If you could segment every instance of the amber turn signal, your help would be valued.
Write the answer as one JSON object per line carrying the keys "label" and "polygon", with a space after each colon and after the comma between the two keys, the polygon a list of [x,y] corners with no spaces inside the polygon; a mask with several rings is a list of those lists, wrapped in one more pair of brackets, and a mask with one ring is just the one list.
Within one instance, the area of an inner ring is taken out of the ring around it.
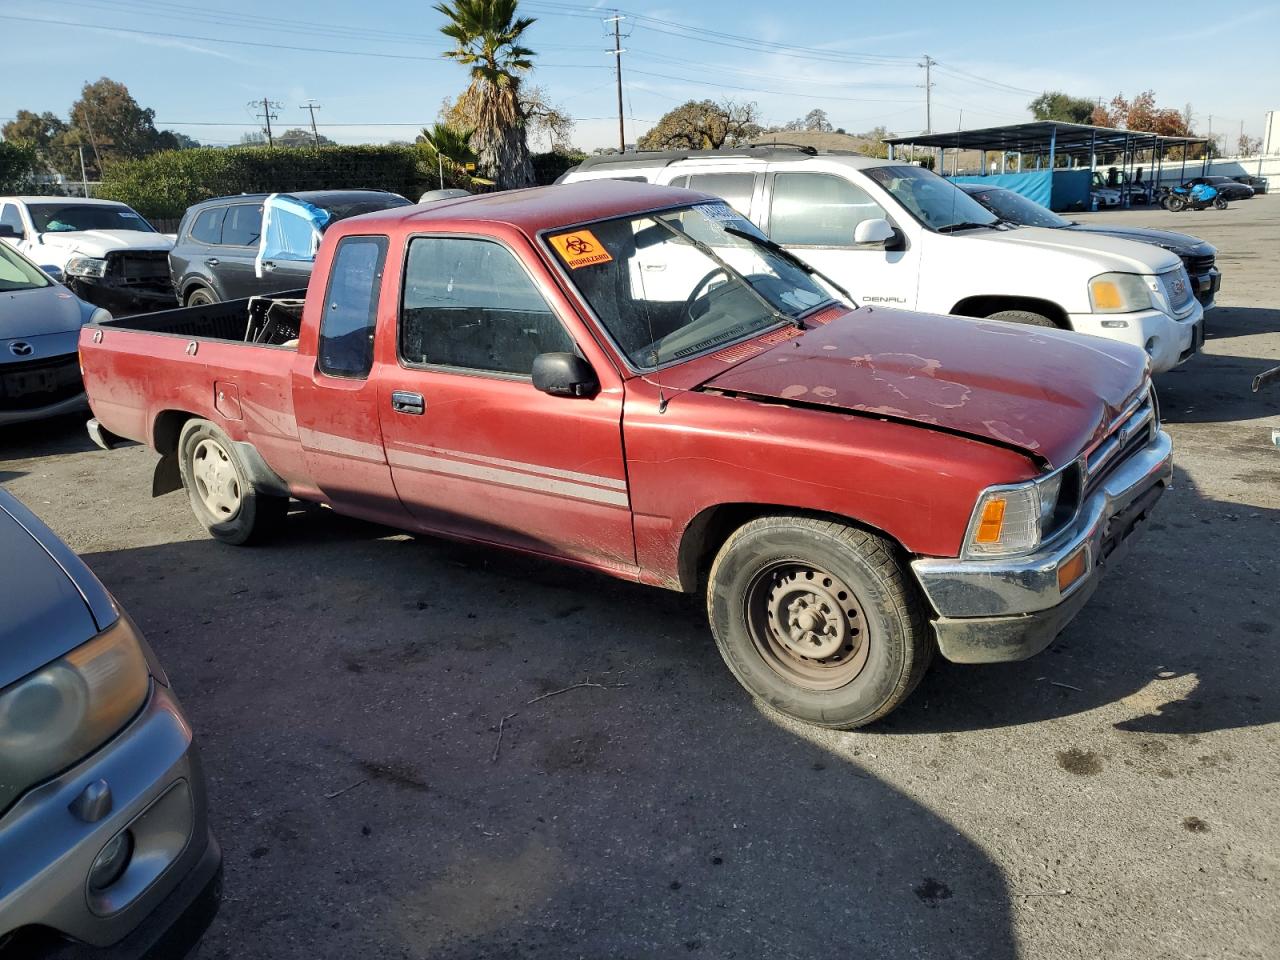
{"label": "amber turn signal", "polygon": [[1062,594],[1085,574],[1087,567],[1087,557],[1086,548],[1083,546],[1070,557],[1058,566],[1057,577],[1059,590]]}
{"label": "amber turn signal", "polygon": [[987,501],[983,508],[978,527],[974,540],[978,543],[994,543],[999,542],[1002,530],[1006,507],[1004,499],[992,499]]}

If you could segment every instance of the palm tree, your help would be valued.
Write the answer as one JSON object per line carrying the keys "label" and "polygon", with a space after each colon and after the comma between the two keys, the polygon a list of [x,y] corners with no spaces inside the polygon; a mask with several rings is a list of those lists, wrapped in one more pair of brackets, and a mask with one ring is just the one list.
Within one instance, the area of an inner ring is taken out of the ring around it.
{"label": "palm tree", "polygon": [[444,189],[445,171],[448,170],[451,179],[469,184],[475,179],[468,175],[468,167],[474,169],[477,158],[470,145],[475,130],[461,129],[439,122],[428,128],[423,128],[417,142],[425,147],[427,156],[440,179],[440,187]]}
{"label": "palm tree", "polygon": [[531,70],[534,51],[520,45],[520,37],[535,19],[516,17],[517,0],[454,0],[434,6],[448,21],[440,30],[456,44],[444,55],[470,68],[471,82],[462,97],[470,102],[476,122],[473,140],[481,172],[503,189],[531,185],[534,179],[526,138],[525,119],[519,100],[520,75]]}

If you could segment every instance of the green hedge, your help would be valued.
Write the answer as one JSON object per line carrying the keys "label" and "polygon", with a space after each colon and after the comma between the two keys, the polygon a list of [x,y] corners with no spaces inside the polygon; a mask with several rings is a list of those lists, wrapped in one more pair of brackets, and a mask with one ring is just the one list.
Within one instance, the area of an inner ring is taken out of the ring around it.
{"label": "green hedge", "polygon": [[[314,148],[245,146],[224,149],[206,148],[159,152],[141,159],[119,162],[109,167],[94,195],[127,203],[149,219],[179,219],[190,205],[212,197],[244,193],[353,188],[383,189],[399,193],[415,201],[422,192],[439,186],[434,158],[419,146],[339,146]],[[554,152],[532,156],[539,183],[550,183],[566,169],[580,161],[581,155]],[[446,170],[446,182],[453,180]]]}
{"label": "green hedge", "polygon": [[259,192],[285,192],[323,189],[364,188],[390,190],[416,200],[426,180],[421,151],[412,146],[345,146],[310,148],[248,146],[227,149],[205,148],[160,152],[143,158],[114,164],[107,171],[95,195],[129,204],[145,216],[157,218],[178,218],[194,203],[217,196]]}

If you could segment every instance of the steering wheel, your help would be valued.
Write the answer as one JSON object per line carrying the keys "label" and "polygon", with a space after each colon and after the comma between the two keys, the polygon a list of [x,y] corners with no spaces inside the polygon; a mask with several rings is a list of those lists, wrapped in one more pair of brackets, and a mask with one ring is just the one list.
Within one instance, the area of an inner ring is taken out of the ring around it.
{"label": "steering wheel", "polygon": [[718,275],[724,274],[726,281],[729,277],[727,272],[722,267],[716,267],[701,278],[691,291],[684,304],[684,311],[691,321],[697,319],[693,314],[692,309],[704,287]]}

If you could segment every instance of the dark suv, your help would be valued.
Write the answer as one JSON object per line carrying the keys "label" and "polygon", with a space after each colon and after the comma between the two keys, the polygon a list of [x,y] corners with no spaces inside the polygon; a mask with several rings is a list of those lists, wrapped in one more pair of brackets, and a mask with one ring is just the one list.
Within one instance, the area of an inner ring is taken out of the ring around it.
{"label": "dark suv", "polygon": [[[171,278],[180,304],[196,305],[306,288],[314,261],[314,245],[288,253],[263,257],[259,268],[264,205],[270,194],[246,194],[206,200],[189,208],[184,215],[169,260]],[[318,209],[328,216],[320,230],[337,220],[412,203],[396,193],[373,190],[330,190],[326,191],[303,191],[276,196]],[[290,227],[282,227],[282,234],[290,234]]]}

